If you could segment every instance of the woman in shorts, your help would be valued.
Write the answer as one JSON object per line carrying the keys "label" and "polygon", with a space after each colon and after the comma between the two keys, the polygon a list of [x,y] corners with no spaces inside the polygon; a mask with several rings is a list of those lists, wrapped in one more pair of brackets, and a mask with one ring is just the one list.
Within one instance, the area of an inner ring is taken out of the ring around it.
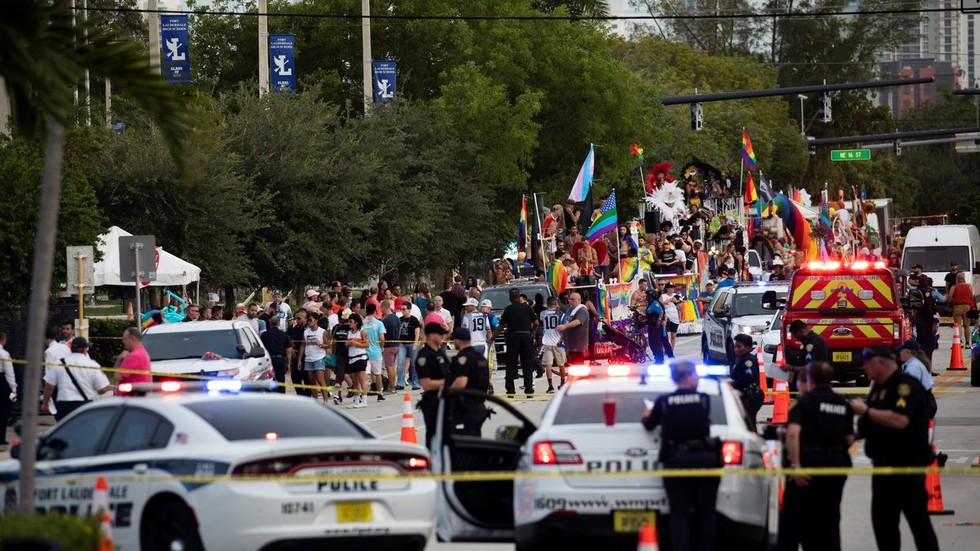
{"label": "woman in shorts", "polygon": [[315,312],[310,312],[308,321],[308,325],[303,334],[305,345],[301,350],[301,358],[303,370],[307,375],[307,383],[317,388],[311,389],[311,397],[315,399],[320,395],[325,403],[327,399],[326,382],[325,375],[326,341],[325,337],[326,331],[319,326],[320,315]]}
{"label": "woman in shorts", "polygon": [[348,365],[347,372],[350,376],[352,388],[355,393],[354,402],[347,408],[361,408],[366,407],[367,377],[368,358],[367,350],[370,345],[369,338],[363,330],[363,321],[359,314],[352,313],[348,319],[349,333],[347,339]]}

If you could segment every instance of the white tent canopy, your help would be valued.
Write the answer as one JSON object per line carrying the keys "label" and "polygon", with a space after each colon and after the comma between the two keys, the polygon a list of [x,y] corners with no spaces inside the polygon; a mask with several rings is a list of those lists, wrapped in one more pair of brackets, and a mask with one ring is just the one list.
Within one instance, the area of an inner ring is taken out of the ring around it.
{"label": "white tent canopy", "polygon": [[[114,225],[104,234],[99,237],[98,248],[102,255],[102,260],[94,264],[95,275],[94,282],[96,287],[108,285],[133,285],[133,283],[121,281],[119,270],[119,237],[133,235]],[[164,250],[159,245],[156,249],[158,262],[156,269],[157,279],[149,284],[155,286],[177,286],[186,285],[200,280],[200,268]]]}

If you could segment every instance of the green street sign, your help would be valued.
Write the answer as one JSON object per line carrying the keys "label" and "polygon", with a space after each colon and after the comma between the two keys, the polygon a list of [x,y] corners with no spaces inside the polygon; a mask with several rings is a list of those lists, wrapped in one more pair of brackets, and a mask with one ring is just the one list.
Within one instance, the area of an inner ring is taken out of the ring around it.
{"label": "green street sign", "polygon": [[850,150],[831,150],[831,161],[848,161],[871,160],[871,153],[869,149],[854,149]]}

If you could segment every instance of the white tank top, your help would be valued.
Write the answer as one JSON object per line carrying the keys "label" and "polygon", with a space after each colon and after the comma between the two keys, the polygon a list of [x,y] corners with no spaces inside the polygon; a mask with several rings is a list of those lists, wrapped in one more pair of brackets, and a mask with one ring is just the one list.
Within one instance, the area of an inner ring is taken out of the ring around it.
{"label": "white tank top", "polygon": [[362,339],[363,330],[351,330],[348,336],[347,347],[349,362],[353,362],[364,359],[367,359],[367,348],[356,347],[349,343],[353,341]]}

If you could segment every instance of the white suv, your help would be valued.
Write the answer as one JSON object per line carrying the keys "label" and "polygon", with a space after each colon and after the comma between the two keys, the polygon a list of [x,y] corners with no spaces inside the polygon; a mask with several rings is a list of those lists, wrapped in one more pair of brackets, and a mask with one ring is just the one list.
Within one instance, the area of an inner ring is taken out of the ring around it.
{"label": "white suv", "polygon": [[231,320],[216,320],[156,325],[147,329],[143,335],[143,343],[151,359],[151,370],[155,378],[165,378],[169,375],[196,375],[208,377],[232,378],[242,380],[264,380],[272,378],[271,359],[251,325],[246,322]]}
{"label": "white suv", "polygon": [[776,292],[777,298],[785,299],[788,293],[788,285],[783,282],[755,282],[735,285],[717,290],[704,315],[701,347],[703,360],[707,363],[715,362],[730,365],[734,362],[733,337],[739,333],[749,334],[753,340],[753,348],[762,345],[763,338],[773,320],[773,311],[762,307],[762,297],[765,292],[771,290]]}

